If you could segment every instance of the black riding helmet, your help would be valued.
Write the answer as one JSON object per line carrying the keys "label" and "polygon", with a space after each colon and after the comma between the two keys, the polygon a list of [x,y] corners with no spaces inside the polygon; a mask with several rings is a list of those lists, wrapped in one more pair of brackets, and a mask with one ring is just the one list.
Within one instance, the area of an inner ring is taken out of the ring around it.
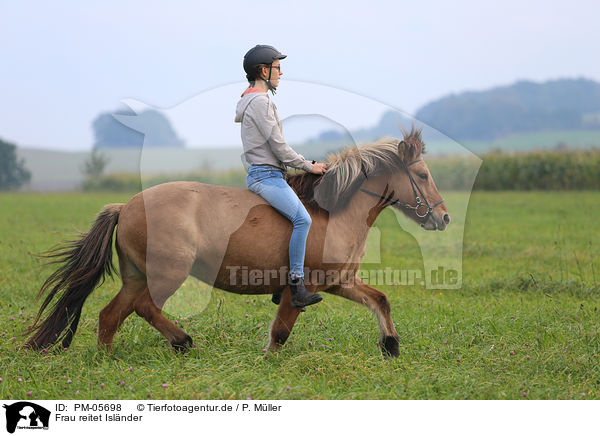
{"label": "black riding helmet", "polygon": [[271,65],[275,59],[283,59],[287,57],[272,46],[268,45],[256,45],[245,54],[243,64],[247,79],[251,82],[256,80],[258,69],[257,67],[262,64],[270,66],[268,78],[266,82],[270,90],[274,93],[276,88],[272,86],[270,81],[271,75]]}

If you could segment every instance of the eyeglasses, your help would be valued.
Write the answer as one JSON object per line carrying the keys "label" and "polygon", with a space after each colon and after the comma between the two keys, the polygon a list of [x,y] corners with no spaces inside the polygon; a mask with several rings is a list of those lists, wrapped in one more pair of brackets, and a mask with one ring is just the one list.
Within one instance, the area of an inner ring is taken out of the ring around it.
{"label": "eyeglasses", "polygon": [[281,72],[281,66],[279,65],[277,66],[271,65],[271,68],[276,69],[280,72]]}

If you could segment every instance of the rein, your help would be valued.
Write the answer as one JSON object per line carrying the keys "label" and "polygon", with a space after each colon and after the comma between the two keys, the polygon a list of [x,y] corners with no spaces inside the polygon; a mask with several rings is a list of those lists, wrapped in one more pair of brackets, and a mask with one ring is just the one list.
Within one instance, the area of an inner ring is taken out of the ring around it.
{"label": "rein", "polygon": [[[386,201],[390,205],[398,205],[407,209],[414,210],[416,215],[421,219],[426,218],[431,214],[434,208],[445,201],[442,199],[433,205],[430,205],[421,189],[414,179],[408,168],[412,165],[423,160],[422,156],[421,158],[407,164],[404,164],[404,168],[409,178],[415,199],[416,205],[414,206],[391,198],[392,194],[386,197],[368,190],[360,188],[361,191]],[[419,213],[419,208],[426,207],[426,211],[423,215]]]}

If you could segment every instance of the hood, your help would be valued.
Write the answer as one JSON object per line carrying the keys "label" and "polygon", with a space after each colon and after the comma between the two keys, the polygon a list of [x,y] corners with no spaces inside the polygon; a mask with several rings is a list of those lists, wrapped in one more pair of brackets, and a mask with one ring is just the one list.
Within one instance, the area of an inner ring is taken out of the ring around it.
{"label": "hood", "polygon": [[240,123],[247,108],[251,100],[252,100],[259,95],[267,95],[263,92],[250,92],[241,97],[241,99],[237,102],[235,121],[236,122]]}

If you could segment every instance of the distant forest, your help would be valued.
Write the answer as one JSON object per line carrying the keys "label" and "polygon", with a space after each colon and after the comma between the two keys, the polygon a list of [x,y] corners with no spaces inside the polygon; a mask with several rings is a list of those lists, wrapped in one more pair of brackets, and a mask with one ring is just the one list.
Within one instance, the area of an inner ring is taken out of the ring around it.
{"label": "distant forest", "polygon": [[[559,130],[600,129],[600,83],[585,79],[561,79],[542,83],[527,81],[520,81],[509,86],[497,87],[486,91],[452,94],[429,103],[417,111],[415,116],[419,123],[425,124],[456,140],[495,140],[517,133]],[[374,127],[353,132],[352,135],[359,140],[373,140],[386,135],[398,136],[398,121],[408,127],[412,121],[399,116],[397,112],[389,111],[384,114],[378,124]],[[344,133],[331,130],[324,132],[311,141],[335,141],[343,138]]]}
{"label": "distant forest", "polygon": [[527,81],[518,82],[510,86],[500,87],[481,92],[467,92],[442,98],[426,105],[416,113],[416,118],[453,138],[463,140],[494,140],[513,133],[531,132],[543,130],[600,129],[600,84],[587,79],[562,79],[539,84]]}

